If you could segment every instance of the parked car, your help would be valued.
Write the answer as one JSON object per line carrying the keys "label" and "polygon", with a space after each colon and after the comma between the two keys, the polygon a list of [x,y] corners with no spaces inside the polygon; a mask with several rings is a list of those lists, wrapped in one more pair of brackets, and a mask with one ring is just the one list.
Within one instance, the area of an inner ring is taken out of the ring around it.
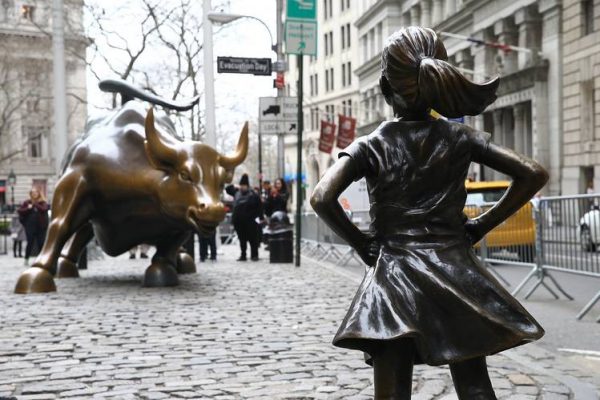
{"label": "parked car", "polygon": [[[516,254],[521,262],[533,262],[535,258],[535,240],[536,230],[532,205],[530,201],[510,217],[486,235],[486,245],[489,252],[493,252],[505,249]],[[511,181],[487,181],[473,182],[467,181],[465,185],[467,192],[467,197],[465,209],[465,214],[470,218],[474,218],[493,206],[493,204],[500,200],[510,185]],[[474,246],[478,248],[480,244]]]}
{"label": "parked car", "polygon": [[600,208],[595,204],[591,206],[591,210],[584,214],[579,221],[579,229],[581,249],[586,252],[595,252],[600,242]]}

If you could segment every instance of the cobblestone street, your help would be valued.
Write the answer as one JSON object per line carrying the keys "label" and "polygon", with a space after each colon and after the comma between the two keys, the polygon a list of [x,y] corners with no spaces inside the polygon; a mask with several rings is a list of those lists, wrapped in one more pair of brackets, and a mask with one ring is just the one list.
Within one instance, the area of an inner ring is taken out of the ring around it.
{"label": "cobblestone street", "polygon": [[[195,399],[368,399],[373,397],[372,370],[364,363],[360,353],[332,347],[331,341],[361,278],[333,266],[326,266],[304,259],[302,267],[270,264],[266,261],[236,263],[237,248],[224,245],[218,263],[198,263],[198,273],[180,276],[180,287],[149,289],[140,287],[147,260],[130,260],[124,257],[90,261],[88,270],[81,271],[81,278],[57,280],[58,293],[35,295],[16,295],[12,292],[24,260],[0,256],[0,305],[2,312],[0,331],[0,396],[15,396],[18,400],[79,398],[152,399],[190,398]],[[534,344],[488,358],[492,379],[499,398],[515,400],[580,400],[597,399],[600,377],[581,370]],[[414,399],[455,399],[448,368],[420,367],[415,368]]]}

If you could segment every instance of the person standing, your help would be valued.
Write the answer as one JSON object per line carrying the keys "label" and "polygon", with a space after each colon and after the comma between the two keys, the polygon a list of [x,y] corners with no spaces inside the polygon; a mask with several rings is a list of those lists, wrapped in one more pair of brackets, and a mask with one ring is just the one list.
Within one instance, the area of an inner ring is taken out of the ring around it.
{"label": "person standing", "polygon": [[38,189],[35,187],[30,190],[30,198],[22,203],[18,210],[19,220],[24,225],[27,242],[25,253],[25,265],[28,265],[28,261],[34,250],[39,252],[43,245],[48,225],[48,214],[49,206],[44,197]]}
{"label": "person standing", "polygon": [[208,257],[208,251],[210,247],[210,261],[216,261],[217,250],[216,247],[216,232],[212,232],[211,234],[199,234],[200,259],[203,263]]}
{"label": "person standing", "polygon": [[136,257],[136,252],[139,247],[140,253],[140,258],[143,259],[147,259],[148,257],[149,245],[145,244],[140,244],[139,246],[135,246],[129,250],[129,258],[131,259],[135,259]]}
{"label": "person standing", "polygon": [[11,217],[11,237],[13,241],[13,257],[18,258],[23,257],[22,250],[22,242],[26,240],[25,230],[23,226],[17,217]]}
{"label": "person standing", "polygon": [[234,202],[232,216],[232,222],[240,243],[241,254],[237,261],[247,261],[247,244],[250,244],[252,261],[258,261],[259,233],[259,225],[256,220],[262,215],[262,207],[259,195],[250,188],[248,174],[243,174],[239,183],[239,189],[232,185],[226,186],[226,192],[230,195],[234,197]]}
{"label": "person standing", "polygon": [[268,196],[265,201],[265,213],[269,218],[275,211],[282,211],[287,213],[287,203],[289,196],[285,182],[282,178],[278,178],[275,182],[273,188]]}
{"label": "person standing", "polygon": [[264,180],[262,183],[262,185],[260,193],[261,200],[264,202],[269,196],[272,190],[272,186],[270,181],[268,180]]}

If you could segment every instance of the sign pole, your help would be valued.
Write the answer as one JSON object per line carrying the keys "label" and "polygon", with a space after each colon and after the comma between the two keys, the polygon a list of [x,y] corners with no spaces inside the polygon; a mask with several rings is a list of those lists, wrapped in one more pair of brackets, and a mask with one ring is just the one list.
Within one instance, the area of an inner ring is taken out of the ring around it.
{"label": "sign pole", "polygon": [[[276,0],[276,10],[277,14],[276,18],[277,38],[277,61],[280,62],[285,59],[282,43],[283,43],[283,0]],[[278,132],[277,139],[277,169],[278,177],[285,180],[285,138],[283,132]],[[281,97],[285,95],[285,89],[282,87],[277,89],[277,97]]]}
{"label": "sign pole", "polygon": [[299,268],[301,257],[300,251],[301,237],[301,227],[302,197],[302,146],[303,124],[303,54],[301,53],[297,55],[298,65],[298,112],[297,147],[297,169],[296,180],[297,184],[296,207],[296,216],[295,220],[296,234],[296,239],[295,243],[296,251],[295,266]]}
{"label": "sign pole", "polygon": [[258,169],[259,177],[258,175],[259,185],[259,196],[261,190],[262,192],[263,173],[262,162],[262,135],[260,130],[259,128],[258,135]]}

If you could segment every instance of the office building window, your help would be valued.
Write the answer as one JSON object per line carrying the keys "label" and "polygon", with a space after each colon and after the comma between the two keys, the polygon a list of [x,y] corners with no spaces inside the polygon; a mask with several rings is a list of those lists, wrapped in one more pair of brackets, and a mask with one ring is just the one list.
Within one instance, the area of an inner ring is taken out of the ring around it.
{"label": "office building window", "polygon": [[325,71],[325,90],[327,93],[330,89],[329,82],[329,71],[327,68]]}
{"label": "office building window", "polygon": [[324,48],[325,56],[328,56],[329,54],[329,47],[328,43],[329,37],[327,33],[325,33],[324,36]]}
{"label": "office building window", "polygon": [[347,102],[348,109],[347,116],[352,116],[353,114],[352,105],[352,101],[350,98]]}
{"label": "office building window", "polygon": [[346,85],[346,65],[344,62],[342,65],[342,87],[345,87]]}
{"label": "office building window", "polygon": [[594,0],[583,0],[581,4],[582,6],[582,25],[583,36],[588,35],[594,32]]}
{"label": "office building window", "polygon": [[346,47],[349,48],[350,48],[351,44],[351,34],[350,23],[346,24]]}
{"label": "office building window", "polygon": [[345,49],[345,41],[346,37],[345,32],[345,25],[342,25],[341,28],[341,48],[342,50]]}
{"label": "office building window", "polygon": [[38,127],[25,127],[25,138],[27,142],[26,149],[27,147],[27,156],[31,158],[42,158],[42,137],[44,133],[44,128]]}
{"label": "office building window", "polygon": [[332,31],[330,32],[329,33],[329,45],[330,47],[329,54],[332,55],[334,51],[333,40],[333,31]]}
{"label": "office building window", "polygon": [[331,68],[330,69],[330,90],[334,90],[334,71],[333,67]]}
{"label": "office building window", "polygon": [[21,17],[28,20],[33,21],[33,15],[35,7],[30,5],[23,4],[20,9],[21,15]]}
{"label": "office building window", "polygon": [[352,77],[351,66],[351,62],[347,62],[346,65],[347,81],[347,85],[351,85],[352,83]]}

